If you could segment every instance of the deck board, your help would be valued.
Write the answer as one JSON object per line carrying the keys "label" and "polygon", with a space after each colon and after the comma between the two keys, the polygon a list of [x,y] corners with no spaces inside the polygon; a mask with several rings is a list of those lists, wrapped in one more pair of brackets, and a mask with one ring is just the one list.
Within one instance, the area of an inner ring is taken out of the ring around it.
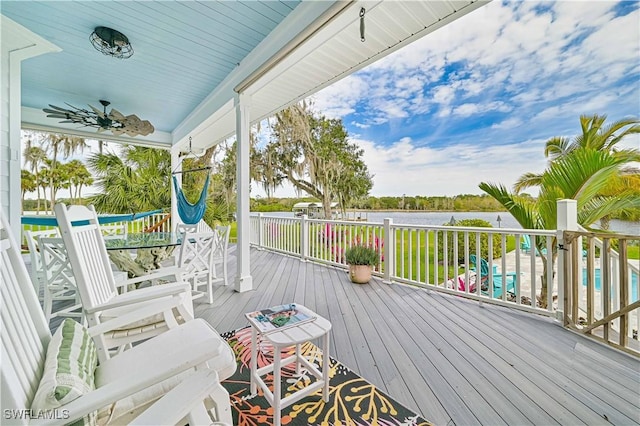
{"label": "deck board", "polygon": [[[398,284],[386,284],[376,277],[367,285],[353,285],[344,270],[270,252],[251,249],[254,290],[241,294],[233,291],[233,286],[216,288],[214,304],[196,303],[196,316],[206,319],[220,332],[235,329],[248,325],[243,313],[277,304],[295,302],[303,304],[332,322],[331,354],[356,372],[400,402],[437,424],[607,424],[640,424],[640,361],[563,328],[549,318]],[[229,269],[231,283],[236,272]]]}
{"label": "deck board", "polygon": [[[235,292],[236,257],[233,248],[228,262],[229,286],[215,286],[213,304],[207,304],[204,297],[195,301],[195,316],[207,320],[219,333],[248,326],[244,313],[278,304],[295,302],[303,304],[332,322],[331,355],[400,402],[438,425],[496,424],[640,424],[640,360],[564,329],[550,318],[398,284],[386,284],[376,277],[367,285],[353,285],[343,269],[326,266],[263,250],[251,249],[251,267],[254,289],[244,293]],[[54,328],[61,319],[54,319],[50,325]]]}

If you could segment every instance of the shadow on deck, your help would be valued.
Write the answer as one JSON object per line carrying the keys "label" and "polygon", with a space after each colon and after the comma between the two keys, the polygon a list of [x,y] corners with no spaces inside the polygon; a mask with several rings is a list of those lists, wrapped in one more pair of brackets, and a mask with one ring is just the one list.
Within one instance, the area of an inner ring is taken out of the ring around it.
{"label": "shadow on deck", "polygon": [[[509,424],[638,424],[640,417],[640,361],[566,330],[548,318],[401,285],[387,285],[376,277],[367,285],[352,285],[345,270],[311,263],[270,252],[252,249],[251,256],[254,291],[235,293],[231,287],[217,287],[213,306],[196,301],[196,316],[206,319],[220,332],[247,326],[245,312],[289,302],[301,303],[330,320],[333,325],[331,337],[332,355],[399,401],[437,424]],[[231,284],[235,271],[235,256],[231,256],[229,268]]]}

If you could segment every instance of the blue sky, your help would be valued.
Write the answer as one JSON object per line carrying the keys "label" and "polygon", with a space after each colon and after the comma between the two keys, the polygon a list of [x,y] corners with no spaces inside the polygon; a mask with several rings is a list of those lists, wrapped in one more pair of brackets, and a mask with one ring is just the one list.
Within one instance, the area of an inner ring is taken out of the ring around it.
{"label": "blue sky", "polygon": [[[510,187],[523,172],[542,172],[546,163],[543,153],[544,142],[552,136],[573,136],[579,132],[579,115],[584,114],[607,114],[610,120],[640,116],[640,1],[614,1],[508,2],[494,1],[323,90],[313,97],[317,109],[328,116],[342,119],[353,141],[365,149],[364,159],[374,177],[373,195],[453,195],[461,193],[481,193],[477,184],[482,181],[500,182]],[[293,196],[294,190],[286,187],[276,190],[275,196]],[[625,140],[625,146],[640,148],[640,137]]]}

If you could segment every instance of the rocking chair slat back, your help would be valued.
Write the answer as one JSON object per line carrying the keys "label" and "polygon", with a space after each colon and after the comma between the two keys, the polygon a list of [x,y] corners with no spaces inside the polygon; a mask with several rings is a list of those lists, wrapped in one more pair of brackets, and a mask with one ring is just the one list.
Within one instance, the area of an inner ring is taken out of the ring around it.
{"label": "rocking chair slat back", "polygon": [[[106,249],[101,229],[97,219],[97,215],[93,206],[88,207],[75,205],[66,207],[63,203],[55,205],[55,211],[73,270],[78,290],[80,293],[83,304],[86,309],[105,303],[117,295],[114,277]],[[71,225],[75,222],[80,224]]]}
{"label": "rocking chair slat back", "polygon": [[29,407],[34,396],[41,377],[47,346],[51,338],[50,333],[17,244],[11,233],[4,216],[0,211],[0,242],[1,290],[2,302],[0,330],[2,346],[1,381],[0,389],[3,408],[12,408],[20,409]]}

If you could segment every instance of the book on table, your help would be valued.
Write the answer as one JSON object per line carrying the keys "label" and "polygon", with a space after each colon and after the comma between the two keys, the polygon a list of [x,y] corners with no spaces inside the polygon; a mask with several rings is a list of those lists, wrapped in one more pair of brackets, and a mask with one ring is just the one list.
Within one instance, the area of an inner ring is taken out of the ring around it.
{"label": "book on table", "polygon": [[259,332],[264,333],[281,330],[307,322],[313,321],[316,317],[303,312],[297,307],[295,303],[280,305],[246,314],[249,321],[256,327]]}

